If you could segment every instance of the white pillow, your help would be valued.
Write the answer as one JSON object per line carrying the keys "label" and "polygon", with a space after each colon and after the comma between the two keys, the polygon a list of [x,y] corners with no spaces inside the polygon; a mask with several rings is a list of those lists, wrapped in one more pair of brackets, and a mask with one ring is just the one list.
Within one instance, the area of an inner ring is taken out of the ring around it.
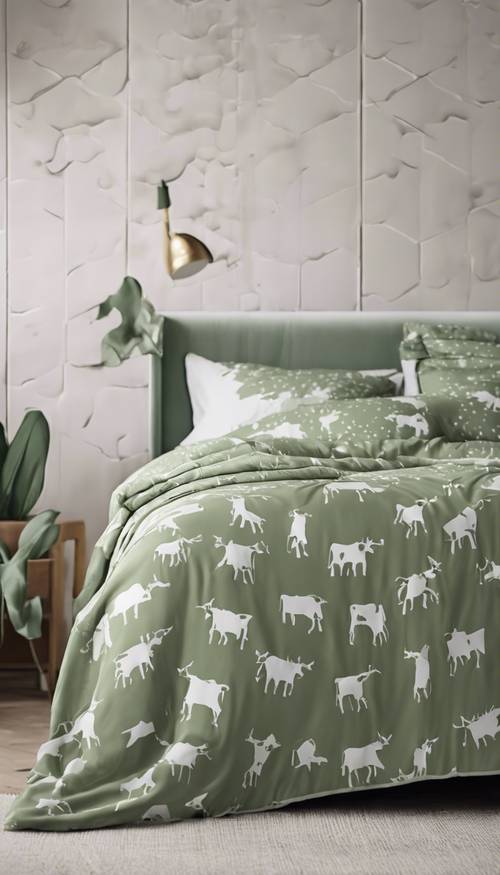
{"label": "white pillow", "polygon": [[186,445],[224,435],[244,425],[250,425],[271,414],[296,408],[299,404],[316,403],[336,397],[342,398],[394,395],[401,386],[401,376],[395,369],[371,371],[318,370],[289,370],[255,364],[227,364],[215,362],[190,352],[185,359],[187,383],[192,407],[194,428],[181,444]]}
{"label": "white pillow", "polygon": [[412,359],[402,359],[401,361],[404,386],[404,396],[414,396],[420,394],[420,386],[417,369],[418,360]]}

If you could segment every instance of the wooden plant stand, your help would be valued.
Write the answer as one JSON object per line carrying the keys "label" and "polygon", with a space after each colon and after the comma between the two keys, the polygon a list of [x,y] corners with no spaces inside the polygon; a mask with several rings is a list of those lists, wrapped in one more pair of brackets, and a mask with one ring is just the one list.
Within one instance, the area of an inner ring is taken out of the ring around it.
{"label": "wooden plant stand", "polygon": [[[68,541],[74,541],[74,565],[72,593],[74,599],[82,589],[86,563],[85,523],[80,520],[63,520],[58,522],[60,530],[58,539],[45,558],[28,561],[28,574],[27,597],[41,596],[43,609],[42,637],[33,641],[42,666],[47,676],[50,697],[53,694],[65,647],[64,632],[64,611],[65,589],[64,560],[64,544]],[[4,641],[0,649],[0,669],[33,669],[34,665],[28,643],[23,637],[17,634],[6,616]],[[0,522],[0,537],[12,554],[17,549],[18,539],[26,523],[15,521]]]}

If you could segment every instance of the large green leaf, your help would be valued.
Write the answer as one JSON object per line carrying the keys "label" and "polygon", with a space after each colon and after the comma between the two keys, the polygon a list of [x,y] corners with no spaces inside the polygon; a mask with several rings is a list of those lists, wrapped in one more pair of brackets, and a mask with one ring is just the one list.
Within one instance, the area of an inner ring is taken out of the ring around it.
{"label": "large green leaf", "polygon": [[0,473],[4,463],[8,448],[8,443],[6,437],[4,427],[0,422]]}
{"label": "large green leaf", "polygon": [[59,526],[54,524],[59,512],[50,510],[41,513],[29,521],[20,536],[17,551],[10,559],[0,566],[0,586],[5,602],[5,606],[12,624],[17,632],[28,639],[38,638],[41,634],[42,606],[39,596],[26,601],[27,571],[27,560],[41,558],[58,539]]}
{"label": "large green leaf", "polygon": [[49,427],[46,419],[42,412],[36,410],[27,412],[18,430],[7,451],[0,476],[0,518],[21,520],[27,517],[41,493],[43,487],[46,462],[50,439]]}
{"label": "large green leaf", "polygon": [[37,559],[45,555],[58,537],[59,526],[54,523],[59,513],[60,512],[52,510],[48,510],[40,513],[29,521],[21,533],[18,542],[18,549],[16,555],[25,555],[30,559]]}
{"label": "large green leaf", "polygon": [[102,359],[102,364],[106,366],[116,366],[130,357],[136,349],[142,354],[153,354],[161,356],[162,352],[162,331],[163,317],[157,314],[152,304],[143,297],[141,285],[134,277],[126,276],[123,281],[117,293],[108,297],[99,307],[97,319],[101,319],[107,316],[114,308],[120,312],[122,319],[120,325],[107,333],[101,343]]}

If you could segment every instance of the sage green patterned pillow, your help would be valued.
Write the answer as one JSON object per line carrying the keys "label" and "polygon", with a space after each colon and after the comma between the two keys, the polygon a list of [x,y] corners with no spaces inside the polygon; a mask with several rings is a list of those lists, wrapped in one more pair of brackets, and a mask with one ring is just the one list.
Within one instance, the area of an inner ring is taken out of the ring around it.
{"label": "sage green patterned pillow", "polygon": [[401,386],[401,375],[394,370],[382,371],[360,371],[317,369],[306,370],[302,369],[292,370],[251,363],[225,363],[213,362],[193,354],[187,354],[186,359],[186,375],[192,405],[194,429],[183,443],[188,444],[229,433],[241,426],[252,425],[272,413],[292,410],[307,400],[312,404],[334,398],[363,398],[373,396],[392,396]]}
{"label": "sage green patterned pillow", "polygon": [[464,360],[464,365],[457,365],[455,361],[444,359],[428,359],[421,361],[418,369],[419,381],[444,435],[451,441],[478,440],[500,441],[500,358],[488,365],[485,359]]}
{"label": "sage green patterned pillow", "polygon": [[468,326],[446,325],[427,325],[420,323],[410,323],[404,326],[404,339],[401,346],[401,353],[405,375],[405,390],[413,391],[417,390],[428,396],[435,396],[439,403],[433,405],[434,414],[439,417],[440,426],[448,439],[452,441],[473,440],[500,440],[500,347],[495,334],[486,330]]}
{"label": "sage green patterned pillow", "polygon": [[495,393],[488,390],[479,390],[469,395],[464,394],[457,397],[447,397],[443,395],[428,398],[429,407],[432,411],[434,420],[445,437],[450,441],[455,442],[477,440],[500,441],[500,393],[497,389]]}
{"label": "sage green patterned pillow", "polygon": [[436,345],[443,341],[454,344],[458,355],[460,355],[459,349],[464,349],[464,341],[483,344],[497,344],[497,338],[495,333],[478,327],[448,323],[432,323],[410,322],[403,325],[403,340],[400,346],[400,355],[402,360],[420,360],[429,356],[432,349],[437,350]]}
{"label": "sage green patterned pillow", "polygon": [[[439,393],[439,381],[425,382],[422,377],[427,370],[439,370],[442,362],[448,362],[447,367],[462,372],[457,374],[457,390],[463,377],[464,370],[471,368],[472,359],[478,359],[482,364],[478,367],[495,368],[495,359],[500,364],[496,335],[488,330],[471,326],[442,323],[433,324],[416,322],[410,322],[403,325],[403,340],[400,345],[400,354],[404,379],[404,393],[411,395],[430,392]],[[429,366],[429,359],[434,359],[436,367]]]}
{"label": "sage green patterned pillow", "polygon": [[315,440],[329,444],[352,446],[368,442],[373,443],[389,439],[430,438],[442,435],[439,420],[439,412],[433,413],[424,398],[399,396],[392,398],[347,399],[330,401],[322,404],[303,404],[290,411],[270,415],[251,426],[246,426],[235,433],[240,437],[262,440],[277,439]]}

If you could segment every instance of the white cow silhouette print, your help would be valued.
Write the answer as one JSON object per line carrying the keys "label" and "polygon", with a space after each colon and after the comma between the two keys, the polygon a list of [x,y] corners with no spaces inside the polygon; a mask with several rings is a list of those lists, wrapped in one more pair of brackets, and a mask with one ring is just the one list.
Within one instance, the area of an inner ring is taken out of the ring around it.
{"label": "white cow silhouette print", "polygon": [[35,805],[36,809],[45,809],[48,815],[52,816],[56,814],[71,814],[72,812],[71,806],[66,801],[49,798],[40,798]]}
{"label": "white cow silhouette print", "polygon": [[162,508],[162,515],[156,526],[157,531],[162,532],[160,531],[170,530],[174,535],[179,533],[180,528],[177,522],[177,519],[187,515],[190,515],[201,512],[204,510],[203,506],[198,503],[194,503],[194,504],[182,506],[171,510],[165,515],[165,509]]}
{"label": "white cow silhouette print", "polygon": [[222,710],[221,705],[225,694],[230,688],[227,684],[219,683],[213,679],[207,680],[202,679],[190,673],[189,670],[193,663],[193,661],[184,667],[177,669],[179,675],[189,680],[189,686],[182,705],[181,712],[181,720],[187,720],[191,719],[193,706],[198,705],[208,708],[212,713],[212,725],[218,727],[218,720]]}
{"label": "white cow silhouette print", "polygon": [[[228,500],[231,502],[231,514],[230,525],[233,526],[237,524],[238,520],[240,521],[240,529],[243,529],[247,523],[250,527],[253,535],[257,530],[262,534],[263,525],[266,519],[250,511],[246,507],[244,497],[232,497]],[[263,495],[260,500],[267,500]]]}
{"label": "white cow silhouette print", "polygon": [[290,696],[293,691],[296,678],[302,678],[305,670],[311,671],[314,665],[314,661],[307,663],[301,662],[300,657],[295,661],[289,659],[285,659],[272,655],[267,652],[263,653],[256,651],[258,667],[256,675],[256,680],[258,683],[264,668],[266,676],[264,693],[267,693],[268,687],[272,680],[274,687],[273,694],[277,693],[279,685],[283,683],[283,697]]}
{"label": "white cow silhouette print", "polygon": [[461,722],[460,726],[453,723],[454,729],[464,729],[464,736],[463,747],[467,745],[468,731],[477,749],[480,749],[480,741],[486,747],[488,738],[496,739],[496,735],[500,732],[500,707],[493,706],[487,711],[480,715],[475,715],[470,719],[460,716]]}
{"label": "white cow silhouette print", "polygon": [[67,763],[63,771],[62,775],[58,778],[52,775],[41,776],[41,774],[33,770],[27,783],[33,783],[36,779],[37,787],[42,784],[54,784],[52,792],[53,796],[61,791],[64,787],[70,775],[80,774],[88,763],[81,757],[75,757]]}
{"label": "white cow silhouette print", "polygon": [[304,616],[310,620],[311,624],[308,630],[309,635],[316,629],[321,632],[323,619],[322,606],[328,602],[316,595],[300,596],[282,594],[280,597],[280,607],[282,618],[282,622],[286,623],[287,617],[290,615],[292,626],[295,626],[295,621],[297,616]]}
{"label": "white cow silhouette print", "polygon": [[307,547],[306,524],[307,518],[311,518],[311,514],[295,509],[289,512],[289,516],[292,520],[291,528],[287,540],[287,552],[290,553],[294,551],[297,559],[301,558],[308,557]]}
{"label": "white cow silhouette print", "polygon": [[258,554],[269,553],[269,548],[261,541],[249,546],[238,544],[231,540],[226,545],[219,536],[214,536],[215,542],[215,548],[224,548],[224,555],[215,568],[218,569],[227,565],[233,568],[233,580],[237,581],[239,575],[241,575],[241,579],[244,584],[254,584],[255,566],[255,556]]}
{"label": "white cow silhouette print", "polygon": [[390,743],[392,735],[385,737],[377,732],[377,740],[369,744],[362,747],[354,747],[345,749],[343,753],[341,771],[343,777],[348,771],[348,786],[352,789],[352,774],[359,783],[359,770],[365,768],[367,769],[366,783],[368,784],[373,776],[375,777],[378,769],[384,769],[384,765],[380,760],[377,753]]}
{"label": "white cow silhouette print", "polygon": [[153,823],[158,823],[170,821],[170,812],[167,804],[156,804],[151,806],[150,806],[142,816],[142,821]]}
{"label": "white cow silhouette print", "polygon": [[161,532],[168,530],[174,535],[178,534],[181,530],[176,520],[185,516],[201,512],[205,509],[198,503],[192,503],[175,508],[167,507],[161,507],[149,514],[137,528],[127,548],[153,531]]}
{"label": "white cow silhouette print", "polygon": [[347,576],[351,572],[355,577],[358,573],[358,567],[361,567],[361,574],[366,577],[367,563],[367,555],[375,553],[373,547],[384,545],[384,538],[379,541],[374,541],[369,538],[364,538],[363,540],[349,544],[332,543],[329,552],[328,567],[331,576],[335,576],[337,566],[342,576],[345,568]]}
{"label": "white cow silhouette print", "polygon": [[192,808],[193,810],[201,812],[202,815],[206,816],[208,813],[203,804],[203,803],[209,793],[206,792],[195,797],[189,801],[185,803],[185,807]]}
{"label": "white cow silhouette print", "polygon": [[480,668],[480,654],[485,654],[485,631],[484,627],[470,633],[459,631],[455,627],[451,633],[446,633],[448,653],[448,660],[450,664],[450,675],[455,676],[459,664],[462,666],[465,660],[470,661],[472,654],[476,655],[476,668]]}
{"label": "white cow silhouette print", "polygon": [[137,669],[142,679],[144,679],[146,671],[154,669],[152,660],[154,648],[159,646],[165,637],[169,634],[173,627],[166,629],[160,629],[153,633],[147,634],[145,641],[142,635],[139,643],[129,648],[118,655],[113,661],[115,665],[115,687],[118,687],[120,680],[124,688],[128,681],[133,682],[132,673]]}
{"label": "white cow silhouette print", "polygon": [[420,703],[422,694],[426,699],[430,696],[431,688],[429,652],[429,645],[425,644],[420,651],[409,651],[405,649],[404,654],[404,659],[415,659],[415,676],[413,692],[414,697],[418,703]]}
{"label": "white cow silhouette print", "polygon": [[178,781],[181,781],[185,769],[187,769],[188,776],[187,783],[190,783],[191,773],[200,757],[205,757],[210,760],[206,744],[196,746],[187,742],[176,742],[169,746],[162,756],[159,762],[164,762],[170,765],[172,777],[175,775],[175,768],[179,767],[178,777]]}
{"label": "white cow silhouette print", "polygon": [[476,534],[477,524],[477,517],[476,508],[481,510],[485,503],[481,498],[474,506],[467,506],[458,514],[441,527],[447,535],[451,546],[451,554],[454,555],[455,547],[462,548],[463,542],[466,538],[472,550],[477,548]]}
{"label": "white cow silhouette print", "polygon": [[70,776],[79,774],[83,771],[87,764],[84,758],[80,757],[75,757],[67,763],[61,776],[55,782],[53,794],[59,793],[65,786]]}
{"label": "white cow silhouette print", "polygon": [[500,564],[496,564],[491,560],[485,559],[483,567],[476,565],[478,571],[480,572],[479,577],[479,581],[480,585],[490,581],[500,582]]}
{"label": "white cow silhouette print", "polygon": [[240,642],[240,650],[243,650],[245,644],[248,639],[248,625],[253,616],[249,614],[238,614],[226,609],[218,608],[214,606],[214,601],[213,597],[210,601],[196,607],[205,611],[205,619],[211,620],[211,625],[209,633],[209,643],[212,643],[215,632],[219,635],[218,644],[226,645],[228,642],[228,635],[234,635],[236,640]]}
{"label": "white cow silhouette print", "polygon": [[131,727],[122,731],[121,735],[130,734],[125,748],[130,748],[139,740],[152,734],[156,734],[155,725],[151,722],[146,722],[141,719],[138,723]]}
{"label": "white cow silhouette print", "polygon": [[414,605],[414,600],[421,597],[424,609],[427,609],[427,598],[439,605],[439,595],[427,585],[427,581],[435,579],[436,575],[441,571],[442,563],[436,561],[431,556],[427,556],[430,567],[422,572],[412,574],[408,577],[396,577],[396,583],[402,581],[397,592],[398,604],[403,606],[402,614],[405,615],[408,602],[410,606],[410,611],[413,611]]}
{"label": "white cow silhouette print", "polygon": [[500,411],[500,398],[487,391],[484,390],[471,393],[471,397],[475,398],[477,400],[485,405],[487,409],[496,412]]}
{"label": "white cow silhouette print", "polygon": [[357,712],[361,712],[361,703],[367,710],[368,706],[364,693],[364,684],[369,677],[374,674],[381,674],[380,670],[372,668],[370,664],[369,669],[356,675],[335,678],[334,681],[336,688],[336,702],[342,714],[344,714],[343,700],[348,696],[351,706],[351,710],[353,710],[353,699],[357,706]]}
{"label": "white cow silhouette print", "polygon": [[93,634],[85,646],[80,652],[84,653],[88,653],[90,648],[92,649],[91,656],[91,660],[97,662],[105,649],[111,648],[112,644],[110,625],[108,614],[104,613],[102,617],[96,626]]}
{"label": "white cow silhouette print", "polygon": [[372,630],[373,645],[387,641],[388,637],[385,612],[382,604],[367,603],[369,604],[351,604],[350,609],[350,619],[349,644],[354,645],[355,639],[355,631],[358,626],[366,625]]}
{"label": "white cow silhouette print", "polygon": [[[136,791],[140,791],[138,795],[145,795],[155,789],[155,782],[153,779],[153,773],[157,765],[155,764],[142,774],[120,784],[120,792],[127,792],[128,796],[127,799],[130,800]],[[114,810],[117,810],[120,804],[119,802]]]}
{"label": "white cow silhouette print", "polygon": [[305,433],[301,428],[299,424],[294,424],[287,422],[278,425],[263,432],[258,432],[255,436],[265,435],[266,437],[270,437],[278,439],[281,438],[286,438],[301,439],[305,437]]}
{"label": "white cow silhouette print", "polygon": [[110,620],[121,615],[125,626],[127,625],[127,614],[129,610],[133,610],[134,618],[138,620],[138,610],[140,605],[152,600],[152,591],[156,588],[169,588],[171,583],[159,581],[155,576],[154,581],[145,586],[139,583],[132,584],[128,589],[118,594],[111,604]]}
{"label": "white cow silhouette print", "polygon": [[62,755],[61,747],[73,741],[74,740],[71,732],[65,732],[65,733],[49,740],[41,744],[37,752],[36,763],[43,759],[44,756],[51,756],[60,759]]}
{"label": "white cow silhouette print", "polygon": [[93,698],[88,708],[81,713],[75,720],[70,729],[70,733],[73,738],[80,734],[80,743],[83,748],[85,742],[89,751],[94,741],[96,746],[100,746],[100,741],[95,731],[95,711],[97,707],[104,700],[97,700]]}
{"label": "white cow silhouette print", "polygon": [[500,709],[493,706],[482,714],[475,714],[469,719],[460,715],[461,723],[459,726],[453,724],[453,729],[463,729],[464,733],[463,748],[467,743],[467,731],[470,735],[477,749],[479,749],[481,740],[485,748],[488,743],[487,738],[495,739],[500,731]]}
{"label": "white cow silhouette print", "polygon": [[319,417],[319,421],[321,428],[329,434],[332,426],[340,417],[340,413],[333,411],[330,413]]}
{"label": "white cow silhouette print", "polygon": [[[57,778],[53,775],[44,775],[40,772],[33,768],[30,773],[29,777],[27,779],[28,784],[36,782],[38,786],[45,784],[49,784],[53,785],[57,782]],[[56,791],[52,791],[53,793]]]}
{"label": "white cow silhouette print", "polygon": [[395,523],[407,526],[406,536],[408,539],[411,535],[418,536],[419,531],[418,527],[421,526],[423,532],[428,533],[424,520],[423,515],[424,508],[439,500],[435,497],[430,499],[418,499],[412,506],[404,506],[400,504],[396,504],[396,512]]}
{"label": "white cow silhouette print", "polygon": [[182,563],[185,563],[189,557],[191,545],[202,541],[202,535],[198,535],[192,538],[181,537],[173,541],[163,543],[157,546],[154,552],[155,558],[160,558],[162,563],[169,559],[169,567],[176,567]]}
{"label": "white cow silhouette print", "polygon": [[[76,740],[82,749],[85,742],[90,750],[94,741],[96,746],[100,746],[100,741],[95,731],[95,711],[98,705],[103,701],[93,698],[88,708],[79,714],[74,722],[69,721],[59,724],[56,730],[56,733],[61,725],[64,730],[65,734],[50,740],[41,746],[38,753],[37,762],[46,754],[61,757],[60,747],[65,744]],[[79,740],[76,736],[80,736]]]}
{"label": "white cow silhouette print", "polygon": [[305,767],[309,773],[312,765],[322,765],[328,762],[327,757],[316,755],[316,742],[311,738],[303,742],[297,749],[292,751],[291,765],[296,768]]}
{"label": "white cow silhouette print", "polygon": [[385,490],[381,487],[374,487],[365,481],[343,480],[337,480],[327,484],[323,488],[324,503],[328,504],[330,498],[342,492],[355,492],[362,504],[364,501],[363,495],[381,493]]}
{"label": "white cow silhouette print", "polygon": [[322,402],[326,402],[330,400],[331,396],[331,391],[329,387],[323,387],[316,385],[310,393],[310,397],[314,398],[317,403]]}
{"label": "white cow silhouette print", "polygon": [[260,740],[253,737],[253,728],[246,741],[252,744],[254,748],[254,754],[253,761],[248,770],[244,773],[242,786],[246,789],[255,785],[262,772],[263,767],[270,755],[272,751],[278,749],[281,745],[273,734],[269,734],[266,738]]}
{"label": "white cow silhouette print", "polygon": [[433,745],[437,743],[439,739],[438,737],[431,739],[426,739],[421,746],[415,749],[413,758],[414,772],[414,776],[421,777],[427,773],[427,756],[431,754]]}
{"label": "white cow silhouette print", "polygon": [[417,777],[424,777],[427,773],[427,758],[432,752],[432,747],[439,739],[438,737],[433,739],[426,739],[421,746],[417,747],[414,751],[413,758],[413,770],[409,773],[405,773],[400,769],[397,777],[391,778],[391,782],[395,784],[412,780]]}
{"label": "white cow silhouette print", "polygon": [[429,434],[429,424],[426,418],[421,413],[417,413],[413,415],[391,414],[385,417],[386,420],[394,422],[398,430],[405,428],[409,428],[414,430],[416,438],[425,436]]}

